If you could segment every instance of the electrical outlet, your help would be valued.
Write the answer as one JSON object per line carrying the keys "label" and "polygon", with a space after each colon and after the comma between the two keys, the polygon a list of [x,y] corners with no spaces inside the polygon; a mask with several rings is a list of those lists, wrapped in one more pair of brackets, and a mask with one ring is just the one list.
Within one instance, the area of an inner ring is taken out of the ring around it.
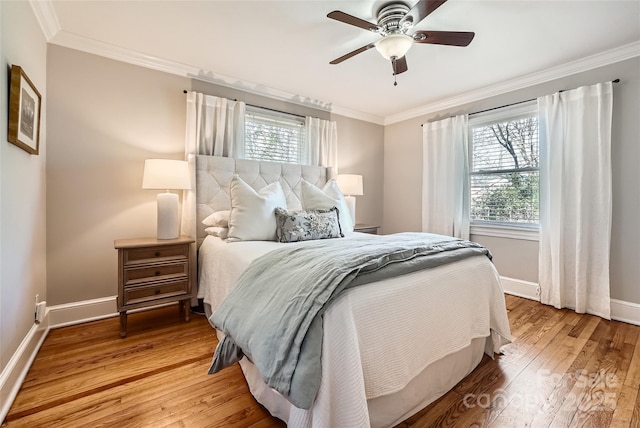
{"label": "electrical outlet", "polygon": [[37,323],[41,323],[44,319],[46,312],[46,301],[42,301],[40,302],[39,302],[36,308],[36,321]]}
{"label": "electrical outlet", "polygon": [[540,296],[541,290],[540,291],[540,287],[538,284],[536,287],[536,295],[539,296]]}

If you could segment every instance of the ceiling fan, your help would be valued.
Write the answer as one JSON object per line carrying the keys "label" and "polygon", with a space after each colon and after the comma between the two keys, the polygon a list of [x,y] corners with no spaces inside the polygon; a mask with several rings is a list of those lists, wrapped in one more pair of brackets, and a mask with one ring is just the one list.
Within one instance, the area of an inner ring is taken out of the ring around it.
{"label": "ceiling fan", "polygon": [[[472,32],[444,31],[416,31],[412,34],[407,34],[409,30],[447,1],[445,0],[420,0],[412,8],[401,2],[393,2],[382,7],[377,14],[377,25],[340,11],[330,12],[326,17],[376,33],[383,37],[376,42],[370,43],[344,55],[330,62],[330,64],[337,64],[356,55],[375,47],[384,58],[391,60],[394,78],[395,76],[408,70],[405,55],[414,43],[425,44],[435,44],[467,47],[476,35]],[[398,85],[396,80],[393,85]]]}

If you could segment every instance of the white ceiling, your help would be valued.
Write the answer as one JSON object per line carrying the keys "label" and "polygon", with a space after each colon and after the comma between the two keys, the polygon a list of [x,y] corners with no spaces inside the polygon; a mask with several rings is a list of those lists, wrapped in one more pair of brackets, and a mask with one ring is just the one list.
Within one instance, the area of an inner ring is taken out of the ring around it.
{"label": "white ceiling", "polygon": [[[398,86],[394,87],[391,65],[373,49],[336,65],[329,65],[329,61],[378,39],[376,34],[327,18],[326,14],[335,9],[374,22],[377,10],[388,1],[323,1],[307,0],[285,1],[262,0],[258,1],[92,1],[55,1],[33,8],[47,11],[50,42],[96,52],[111,52],[112,57],[131,55],[155,68],[182,68],[202,78],[260,93],[272,94],[303,104],[314,105],[381,122],[430,104],[562,66],[571,62],[629,45],[636,49],[640,40],[640,0],[569,1],[513,0],[450,0],[416,26],[414,30],[474,31],[476,37],[467,48],[431,45],[414,45],[407,55],[409,71],[398,76]],[[412,7],[416,0],[408,0],[407,4]]]}

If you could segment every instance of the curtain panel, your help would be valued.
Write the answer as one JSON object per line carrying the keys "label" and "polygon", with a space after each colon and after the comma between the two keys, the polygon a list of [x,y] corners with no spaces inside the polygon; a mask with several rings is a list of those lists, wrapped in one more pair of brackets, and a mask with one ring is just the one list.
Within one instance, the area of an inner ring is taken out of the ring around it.
{"label": "curtain panel", "polygon": [[233,101],[228,99],[190,91],[187,95],[185,148],[185,158],[188,162],[191,178],[191,190],[183,191],[181,234],[189,236],[196,236],[196,198],[195,159],[197,154],[233,157],[244,157],[244,122],[246,107],[245,102]]}
{"label": "curtain panel", "polygon": [[303,162],[312,165],[316,165],[330,168],[329,174],[333,177],[337,176],[338,172],[338,150],[337,123],[334,121],[329,121],[307,116],[305,119],[305,128],[306,132],[305,147],[303,151]]}
{"label": "curtain panel", "polygon": [[607,82],[538,98],[541,155],[540,176],[540,223],[539,282],[541,293],[541,302],[559,308],[571,308],[580,313],[590,313],[610,320],[610,288],[609,275],[612,197],[611,139],[613,91],[611,82]]}
{"label": "curtain panel", "polygon": [[242,158],[244,157],[244,146],[245,118],[246,106],[244,102],[230,100],[225,98],[207,95],[191,91],[187,95],[187,103],[186,154],[198,154]]}
{"label": "curtain panel", "polygon": [[469,240],[469,191],[468,134],[468,115],[460,115],[442,120],[423,124],[423,171],[422,204],[422,230],[426,232],[447,235]]}

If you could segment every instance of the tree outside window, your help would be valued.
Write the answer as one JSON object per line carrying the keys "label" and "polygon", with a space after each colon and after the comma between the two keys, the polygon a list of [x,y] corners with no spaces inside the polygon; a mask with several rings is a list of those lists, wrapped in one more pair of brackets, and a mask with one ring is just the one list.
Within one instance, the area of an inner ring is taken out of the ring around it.
{"label": "tree outside window", "polygon": [[470,217],[473,223],[493,223],[517,225],[535,225],[539,223],[539,147],[537,114],[533,111],[526,114],[520,113],[511,117],[507,114],[497,119],[471,122],[470,127],[472,152]]}

